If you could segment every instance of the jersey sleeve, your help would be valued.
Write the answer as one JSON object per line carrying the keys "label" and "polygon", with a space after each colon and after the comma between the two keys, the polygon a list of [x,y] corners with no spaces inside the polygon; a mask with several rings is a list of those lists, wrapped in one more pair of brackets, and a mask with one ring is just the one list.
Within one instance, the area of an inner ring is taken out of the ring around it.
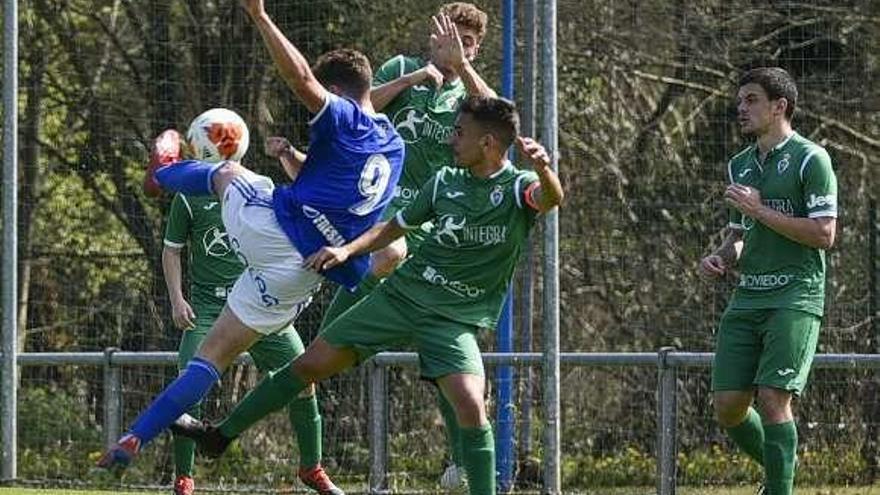
{"label": "jersey sleeve", "polygon": [[[726,206],[728,220],[727,227],[732,229],[745,230],[743,213],[731,206]],[[727,166],[727,172],[729,183],[731,185],[736,183],[735,178],[734,162],[731,160]]]}
{"label": "jersey sleeve", "polygon": [[381,65],[374,75],[372,83],[374,87],[382,85],[404,76],[406,73],[406,60],[404,55],[397,55]]}
{"label": "jersey sleeve", "polygon": [[831,217],[836,218],[838,212],[837,189],[837,182],[830,157],[824,149],[818,147],[806,156],[801,166],[800,173],[808,218]]}
{"label": "jersey sleeve", "polygon": [[173,198],[167,219],[164,240],[164,244],[170,247],[181,248],[186,244],[191,226],[192,222],[192,212],[189,203],[184,195],[178,193]]}
{"label": "jersey sleeve", "polygon": [[310,129],[311,141],[326,140],[337,135],[341,128],[349,128],[355,120],[358,109],[354,103],[346,99],[331,93],[327,91],[325,101],[323,106],[309,122]]}
{"label": "jersey sleeve", "polygon": [[434,206],[437,190],[440,184],[440,178],[444,171],[442,168],[422,186],[416,199],[407,206],[398,212],[395,218],[398,224],[405,229],[415,229],[420,227],[424,223],[434,218]]}
{"label": "jersey sleeve", "polygon": [[514,184],[514,194],[516,199],[516,203],[519,208],[537,212],[539,209],[535,195],[539,190],[540,186],[540,182],[536,173],[532,171],[526,171],[524,170],[519,172]]}

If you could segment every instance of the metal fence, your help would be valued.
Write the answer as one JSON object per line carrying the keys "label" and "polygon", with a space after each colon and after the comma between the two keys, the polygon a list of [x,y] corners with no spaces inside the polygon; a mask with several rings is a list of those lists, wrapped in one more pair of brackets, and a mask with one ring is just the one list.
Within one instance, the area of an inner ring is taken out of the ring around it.
{"label": "metal fence", "polygon": [[[713,357],[711,353],[679,352],[672,348],[664,348],[656,352],[608,353],[560,353],[560,363],[577,367],[656,367],[658,375],[656,390],[656,436],[655,443],[657,492],[661,495],[674,495],[676,491],[678,442],[677,437],[678,415],[679,373],[689,368],[709,368]],[[122,430],[121,397],[124,386],[121,379],[120,368],[157,365],[176,365],[176,352],[128,352],[110,348],[102,352],[62,353],[23,353],[18,355],[18,365],[23,366],[99,366],[103,368],[103,405],[105,441],[109,444],[115,441]],[[368,492],[372,494],[388,493],[388,411],[386,399],[388,392],[387,371],[390,366],[416,366],[418,362],[416,353],[380,353],[367,363],[370,400],[369,425],[370,471]],[[880,354],[823,354],[816,356],[814,369],[880,369]],[[487,365],[540,366],[544,356],[539,353],[484,353],[484,360]],[[242,354],[237,364],[250,364],[249,356]],[[551,455],[543,461],[552,464],[556,457]],[[548,466],[554,471],[560,466]],[[5,422],[15,418],[3,418]]]}

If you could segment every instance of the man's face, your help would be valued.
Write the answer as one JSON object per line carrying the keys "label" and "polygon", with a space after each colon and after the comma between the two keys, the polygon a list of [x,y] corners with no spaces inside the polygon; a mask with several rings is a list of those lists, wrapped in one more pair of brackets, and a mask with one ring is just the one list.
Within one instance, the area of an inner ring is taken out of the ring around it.
{"label": "man's face", "polygon": [[480,44],[478,32],[475,30],[460,24],[456,24],[457,29],[461,40],[464,53],[466,59],[471,62],[476,58],[479,52]]}
{"label": "man's face", "polygon": [[766,92],[758,83],[748,83],[740,88],[737,95],[737,115],[741,130],[745,135],[761,135],[769,131],[770,126],[780,118],[784,118],[784,113],[787,106],[784,99],[770,100]]}
{"label": "man's face", "polygon": [[468,167],[478,163],[483,159],[484,155],[483,142],[487,137],[483,128],[476,122],[470,114],[464,113],[459,113],[455,123],[453,131],[450,135],[449,141],[456,163]]}

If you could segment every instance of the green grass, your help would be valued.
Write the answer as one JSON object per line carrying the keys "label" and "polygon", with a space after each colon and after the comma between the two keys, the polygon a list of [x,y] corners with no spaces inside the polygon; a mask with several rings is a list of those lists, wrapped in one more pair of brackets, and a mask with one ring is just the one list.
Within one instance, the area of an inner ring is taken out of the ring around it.
{"label": "green grass", "polygon": [[[0,495],[126,495],[169,494],[168,490],[158,491],[148,491],[128,492],[106,491],[59,489],[27,488],[0,488]],[[880,485],[864,487],[819,487],[799,488],[795,491],[797,495],[880,495]],[[681,495],[754,495],[755,487],[723,488],[725,487],[697,488],[682,487],[676,491]],[[616,488],[602,489],[598,491],[580,492],[586,495],[654,495],[652,488],[645,488]]]}

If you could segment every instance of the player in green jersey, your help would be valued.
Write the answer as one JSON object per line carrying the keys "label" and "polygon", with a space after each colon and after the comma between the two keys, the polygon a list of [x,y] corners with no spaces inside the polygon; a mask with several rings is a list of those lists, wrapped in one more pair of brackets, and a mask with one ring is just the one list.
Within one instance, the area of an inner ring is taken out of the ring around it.
{"label": "player in green jersey", "polygon": [[[385,213],[385,219],[389,219],[401,209],[414,201],[422,185],[441,167],[453,164],[452,151],[448,142],[459,106],[467,96],[495,96],[495,92],[484,81],[471,64],[478,55],[487,30],[488,15],[472,4],[464,2],[443,4],[431,21],[430,52],[426,58],[400,54],[384,62],[374,75],[371,99],[376,110],[387,114],[406,143],[406,154],[403,171],[392,201]],[[375,288],[380,278],[388,275],[409,252],[414,252],[426,236],[426,229],[412,229],[405,237],[374,253],[372,274],[352,293],[340,287],[324,314],[322,329]],[[463,482],[461,463],[459,434],[453,409],[438,391],[438,404],[445,422],[452,461],[441,477],[441,486],[452,489]]]}
{"label": "player in green jersey", "polygon": [[744,134],[755,138],[755,143],[733,157],[728,164],[729,184],[723,196],[731,211],[728,232],[720,247],[700,261],[700,271],[707,277],[720,278],[736,269],[739,274],[738,284],[719,325],[712,379],[716,417],[736,444],[765,469],[765,484],[760,493],[771,495],[791,495],[796,465],[797,432],[792,413],[792,398],[803,391],[811,367],[824,308],[825,251],[834,244],[837,212],[837,182],[827,151],[793,131],[791,124],[797,100],[797,88],[791,76],[781,68],[757,68],[747,72],[739,82],[737,101],[739,124]]}
{"label": "player in green jersey", "polygon": [[[428,220],[437,226],[410,259],[364,299],[325,328],[304,353],[286,367],[268,375],[218,427],[209,427],[197,435],[201,446],[222,450],[232,439],[268,413],[279,408],[309,384],[324,380],[381,351],[407,346],[418,350],[422,376],[435,380],[454,409],[461,430],[462,457],[468,476],[470,494],[495,495],[495,459],[493,438],[484,403],[485,380],[477,338],[479,329],[495,327],[511,277],[537,215],[556,207],[563,199],[563,190],[543,146],[528,138],[518,138],[518,117],[513,103],[499,98],[469,97],[462,105],[450,139],[457,167],[444,167],[423,185],[416,200],[386,223],[378,225],[353,242],[339,248],[325,248],[307,259],[306,266],[323,271],[344,262],[351,255],[379,250]],[[518,170],[504,158],[514,140],[534,171]]]}
{"label": "player in green jersey", "polygon": [[[220,204],[215,197],[188,197],[178,193],[172,201],[167,221],[162,258],[163,270],[171,304],[174,324],[183,331],[178,353],[179,367],[182,371],[193,356],[225,304],[227,294],[243,270],[243,266],[231,248],[222,222]],[[300,455],[300,474],[306,484],[324,494],[342,494],[329,479],[321,466],[322,424],[313,387],[306,390],[288,404],[288,415],[297,439]],[[263,372],[283,366],[304,350],[302,340],[291,325],[280,332],[264,337],[251,348],[250,353],[258,369]],[[174,457],[176,476],[174,487],[174,495],[191,495],[194,491],[193,471],[194,457],[194,442],[182,436],[174,436]],[[191,305],[183,294],[181,251],[187,245]],[[188,412],[195,417],[201,416],[200,406]]]}

